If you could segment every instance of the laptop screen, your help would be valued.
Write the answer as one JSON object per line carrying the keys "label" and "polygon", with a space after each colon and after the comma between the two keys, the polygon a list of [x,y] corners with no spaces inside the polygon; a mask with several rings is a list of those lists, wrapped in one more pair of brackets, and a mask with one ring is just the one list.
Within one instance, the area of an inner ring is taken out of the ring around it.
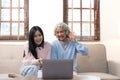
{"label": "laptop screen", "polygon": [[69,79],[73,78],[73,60],[69,60],[68,59],[64,60],[43,60],[42,74],[42,78],[47,79],[56,79],[54,78],[59,79],[57,78],[62,79]]}

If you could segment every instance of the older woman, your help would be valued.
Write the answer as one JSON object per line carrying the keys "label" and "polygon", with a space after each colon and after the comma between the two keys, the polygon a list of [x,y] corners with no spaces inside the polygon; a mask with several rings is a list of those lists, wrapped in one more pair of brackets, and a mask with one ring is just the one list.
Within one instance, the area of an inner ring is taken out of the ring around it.
{"label": "older woman", "polygon": [[76,54],[79,53],[85,55],[89,54],[88,53],[88,49],[85,47],[80,43],[76,41],[76,38],[73,32],[70,32],[70,30],[67,24],[65,23],[58,23],[55,28],[55,29],[54,33],[57,38],[57,40],[53,41],[52,46],[51,58],[54,59],[73,59],[74,61],[73,71],[76,72],[77,72],[77,67],[76,69],[77,65],[76,58]]}

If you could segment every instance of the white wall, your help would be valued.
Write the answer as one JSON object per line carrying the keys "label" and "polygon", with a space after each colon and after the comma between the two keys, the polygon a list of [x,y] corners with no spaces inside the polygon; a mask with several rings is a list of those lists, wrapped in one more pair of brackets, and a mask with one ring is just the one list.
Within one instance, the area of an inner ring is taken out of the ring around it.
{"label": "white wall", "polygon": [[120,56],[120,8],[119,10],[120,4],[119,5],[120,1],[120,0],[100,0],[101,3],[100,7],[101,5],[100,13],[101,11],[100,15],[101,13],[100,17],[101,15],[100,20],[101,18],[100,22],[101,21],[100,27],[101,25],[101,43],[105,44],[107,49],[107,53],[108,53],[107,55],[109,60],[113,60],[117,62],[120,62],[120,58],[119,60]]}
{"label": "white wall", "polygon": [[63,5],[62,0],[30,0],[29,13],[30,17],[29,18],[30,22],[28,23],[30,23],[30,27],[34,26],[35,25],[40,25],[38,26],[42,27],[43,30],[45,35],[45,40],[49,41],[50,43],[55,37],[53,31],[54,33],[54,27],[58,22],[62,22],[63,20]]}

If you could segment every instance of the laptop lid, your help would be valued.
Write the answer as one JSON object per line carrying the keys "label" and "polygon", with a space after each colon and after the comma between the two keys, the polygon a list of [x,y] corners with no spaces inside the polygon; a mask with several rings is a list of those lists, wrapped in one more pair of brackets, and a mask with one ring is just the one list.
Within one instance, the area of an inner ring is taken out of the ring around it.
{"label": "laptop lid", "polygon": [[43,60],[42,74],[42,78],[47,79],[69,79],[73,78],[73,60]]}

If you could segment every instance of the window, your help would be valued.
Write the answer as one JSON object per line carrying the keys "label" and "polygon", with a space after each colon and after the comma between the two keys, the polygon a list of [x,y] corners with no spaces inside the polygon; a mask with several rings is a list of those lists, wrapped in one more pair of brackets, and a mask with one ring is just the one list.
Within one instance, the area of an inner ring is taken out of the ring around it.
{"label": "window", "polygon": [[28,0],[0,0],[0,40],[23,40],[27,39],[27,37],[29,29],[28,24],[29,24],[28,17],[29,19],[28,15],[29,17],[28,12],[29,12],[28,9]]}
{"label": "window", "polygon": [[99,10],[100,6],[100,0],[63,0],[63,21],[68,24],[71,30],[71,31],[75,32],[77,39],[77,40],[84,41],[99,41],[100,39],[100,8]]}

